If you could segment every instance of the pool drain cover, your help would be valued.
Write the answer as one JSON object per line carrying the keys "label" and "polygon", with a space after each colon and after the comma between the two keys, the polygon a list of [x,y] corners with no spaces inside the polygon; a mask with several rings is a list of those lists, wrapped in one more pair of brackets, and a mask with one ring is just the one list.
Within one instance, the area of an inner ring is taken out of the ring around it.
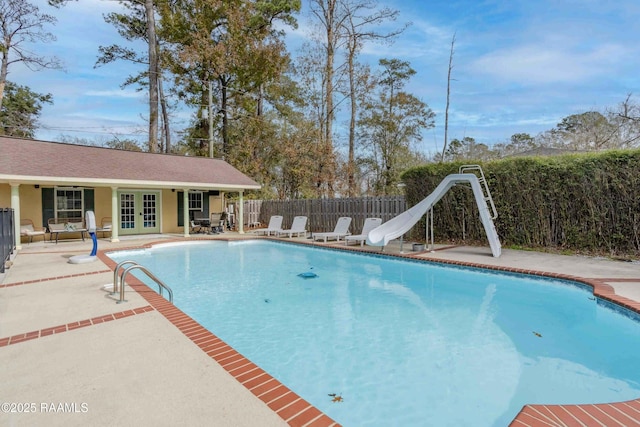
{"label": "pool drain cover", "polygon": [[318,277],[317,274],[316,274],[312,272],[306,272],[298,274],[298,276],[303,278],[305,279],[314,278]]}

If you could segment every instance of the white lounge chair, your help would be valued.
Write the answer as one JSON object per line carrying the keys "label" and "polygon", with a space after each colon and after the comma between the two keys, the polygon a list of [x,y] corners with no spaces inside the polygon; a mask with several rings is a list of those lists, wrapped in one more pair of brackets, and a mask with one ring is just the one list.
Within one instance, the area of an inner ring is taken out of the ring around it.
{"label": "white lounge chair", "polygon": [[355,235],[345,236],[345,245],[347,245],[352,241],[358,242],[359,240],[361,246],[363,246],[370,231],[382,224],[382,218],[366,218],[360,235]]}
{"label": "white lounge chair", "polygon": [[328,239],[334,239],[340,242],[340,238],[350,235],[349,229],[352,219],[351,217],[340,217],[337,222],[333,232],[327,232],[313,233],[313,240],[318,240],[323,239],[326,244]]}
{"label": "white lounge chair", "polygon": [[295,233],[299,238],[301,234],[304,237],[306,237],[306,232],[307,216],[295,216],[290,229],[285,230],[281,230],[276,233],[279,238],[282,234],[287,235],[291,238]]}
{"label": "white lounge chair", "polygon": [[279,232],[283,231],[282,228],[283,217],[279,215],[271,216],[267,228],[259,229],[254,230],[254,233],[259,234],[263,234],[267,236],[271,235],[272,232],[275,236]]}

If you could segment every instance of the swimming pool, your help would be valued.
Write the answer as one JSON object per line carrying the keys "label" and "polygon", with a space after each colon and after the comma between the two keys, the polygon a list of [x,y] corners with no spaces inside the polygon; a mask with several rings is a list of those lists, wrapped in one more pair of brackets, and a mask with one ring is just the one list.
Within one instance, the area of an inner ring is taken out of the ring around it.
{"label": "swimming pool", "polygon": [[[133,259],[143,264],[174,289],[174,304],[308,401],[345,426],[378,425],[508,425],[525,403],[596,403],[634,399],[640,395],[640,373],[634,368],[640,360],[640,323],[598,304],[587,289],[560,281],[450,267],[275,242],[247,241],[158,246],[150,250],[108,254],[115,260]],[[316,278],[300,278],[299,273],[315,273]]]}

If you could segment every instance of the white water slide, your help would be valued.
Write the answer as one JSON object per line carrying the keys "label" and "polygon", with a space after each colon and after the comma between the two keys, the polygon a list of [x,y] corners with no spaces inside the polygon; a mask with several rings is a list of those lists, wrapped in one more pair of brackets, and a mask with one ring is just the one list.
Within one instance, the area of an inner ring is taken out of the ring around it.
{"label": "white water slide", "polygon": [[[445,177],[432,193],[420,202],[406,211],[374,229],[368,234],[367,244],[373,246],[386,246],[388,242],[405,234],[442,198],[449,189],[458,184],[470,184],[474,194],[479,211],[480,218],[482,222],[494,257],[499,257],[501,253],[501,245],[493,221],[496,216],[494,206],[483,175],[479,166],[462,166],[461,171],[472,169],[479,169],[481,174],[480,179],[473,173],[466,173],[452,174]],[[490,202],[494,211],[494,217],[490,214],[487,202]],[[487,192],[486,196],[479,180],[484,184]]]}

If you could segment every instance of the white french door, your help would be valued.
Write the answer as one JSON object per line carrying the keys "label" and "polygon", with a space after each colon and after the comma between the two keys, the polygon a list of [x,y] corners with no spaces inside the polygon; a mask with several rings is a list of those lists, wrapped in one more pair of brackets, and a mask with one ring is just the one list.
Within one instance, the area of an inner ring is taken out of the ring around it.
{"label": "white french door", "polygon": [[139,234],[160,233],[160,223],[159,212],[160,196],[159,192],[139,191],[128,190],[130,191],[119,191],[119,198],[120,204],[119,209],[120,233],[124,235],[131,234]]}

